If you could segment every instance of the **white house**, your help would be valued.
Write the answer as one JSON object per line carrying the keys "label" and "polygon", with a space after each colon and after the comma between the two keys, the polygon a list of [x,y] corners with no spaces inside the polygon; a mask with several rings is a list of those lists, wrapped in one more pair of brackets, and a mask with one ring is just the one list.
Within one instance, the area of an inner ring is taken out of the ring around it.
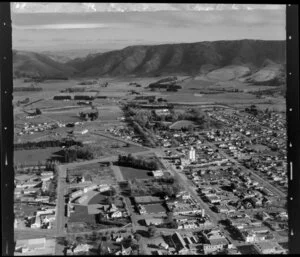
{"label": "white house", "polygon": [[156,171],[152,171],[153,176],[156,177],[160,177],[164,175],[162,170],[154,170]]}

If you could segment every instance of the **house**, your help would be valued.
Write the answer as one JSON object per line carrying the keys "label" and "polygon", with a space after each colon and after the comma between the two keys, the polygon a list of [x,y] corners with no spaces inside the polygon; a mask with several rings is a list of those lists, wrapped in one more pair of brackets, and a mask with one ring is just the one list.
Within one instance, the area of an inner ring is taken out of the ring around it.
{"label": "house", "polygon": [[164,174],[162,170],[155,170],[153,171],[152,172],[153,176],[156,177],[162,177]]}
{"label": "house", "polygon": [[118,242],[118,243],[123,241],[124,239],[124,237],[122,235],[118,235],[112,239],[117,242]]}
{"label": "house", "polygon": [[112,203],[110,207],[109,212],[114,212],[118,211],[118,209],[115,204]]}
{"label": "house", "polygon": [[119,218],[123,216],[121,211],[116,211],[111,214],[111,218]]}
{"label": "house", "polygon": [[132,252],[132,248],[131,247],[125,248],[124,247],[122,244],[121,248],[122,249],[118,251],[114,254],[117,255],[130,255]]}
{"label": "house", "polygon": [[218,203],[222,202],[221,201],[221,199],[216,195],[206,195],[207,200],[211,203],[213,204]]}
{"label": "house", "polygon": [[40,196],[36,198],[35,197],[35,202],[40,202],[49,203],[50,196]]}
{"label": "house", "polygon": [[144,206],[139,204],[138,207],[139,213],[142,215],[147,213],[147,212]]}
{"label": "house", "polygon": [[42,181],[28,181],[30,182],[26,182],[22,184],[17,184],[16,187],[19,188],[24,188],[37,187],[41,185],[42,183]]}
{"label": "house", "polygon": [[181,195],[182,199],[186,200],[191,198],[191,197],[190,193],[186,192],[183,194],[182,193],[182,197]]}
{"label": "house", "polygon": [[[87,192],[95,189],[99,187],[96,185],[90,185],[92,186],[85,187],[83,190],[84,194],[85,193]],[[81,178],[84,180],[84,177]]]}
{"label": "house", "polygon": [[76,198],[82,195],[83,195],[84,191],[83,193],[83,190],[80,190],[76,191],[70,194],[70,199]]}
{"label": "house", "polygon": [[25,189],[24,189],[23,193],[25,194],[23,195],[34,194],[35,194],[39,192],[40,190],[40,188],[27,188]]}
{"label": "house", "polygon": [[198,225],[194,222],[186,222],[178,226],[178,229],[194,229],[198,228]]}
{"label": "house", "polygon": [[98,190],[101,192],[109,191],[111,188],[110,186],[105,184],[102,184],[98,186]]}
{"label": "house", "polygon": [[77,245],[73,250],[73,253],[88,252],[91,247],[90,245],[86,244],[81,244]]}
{"label": "house", "polygon": [[53,171],[43,171],[42,173],[41,171],[41,176],[48,176],[52,175],[53,176],[54,175]]}
{"label": "house", "polygon": [[169,245],[164,242],[162,242],[159,244],[159,248],[160,247],[167,250],[169,247]]}

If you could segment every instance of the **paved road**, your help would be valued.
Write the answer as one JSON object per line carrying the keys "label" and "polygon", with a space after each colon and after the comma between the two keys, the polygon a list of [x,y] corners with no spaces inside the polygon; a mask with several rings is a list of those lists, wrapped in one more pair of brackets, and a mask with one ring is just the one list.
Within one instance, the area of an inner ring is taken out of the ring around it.
{"label": "paved road", "polygon": [[151,148],[141,145],[141,144],[126,140],[119,137],[111,136],[113,135],[108,135],[107,133],[97,132],[91,132],[91,134],[99,135],[100,136],[109,138],[115,140],[125,143],[126,143],[140,147],[147,149],[150,149],[151,151]]}
{"label": "paved road", "polygon": [[165,155],[163,151],[160,149],[155,149],[155,153],[159,156],[157,157],[162,157],[160,159],[165,167],[170,171],[177,180],[181,182],[181,184],[185,189],[187,191],[193,196],[193,198],[197,200],[197,201],[209,216],[211,220],[214,224],[218,224],[218,222],[220,219],[217,214],[212,211],[209,207],[201,198],[196,191],[195,188],[184,174],[176,170],[169,162],[164,159]]}
{"label": "paved road", "polygon": [[[66,187],[66,168],[63,166],[56,166],[56,170],[58,175],[57,180],[57,197],[56,218],[56,222],[55,229],[56,231],[55,235],[57,236],[61,234],[65,233],[65,196],[64,198]],[[57,255],[61,255],[61,249],[60,245],[56,243],[55,246],[55,254]]]}
{"label": "paved road", "polygon": [[113,171],[117,181],[124,181],[124,178],[122,173],[119,167],[119,166],[112,165],[111,168]]}

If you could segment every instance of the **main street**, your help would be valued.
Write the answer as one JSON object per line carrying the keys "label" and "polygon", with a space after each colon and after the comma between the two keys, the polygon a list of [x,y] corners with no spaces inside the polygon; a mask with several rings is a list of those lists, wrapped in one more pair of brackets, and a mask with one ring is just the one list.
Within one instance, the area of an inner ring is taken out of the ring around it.
{"label": "main street", "polygon": [[[57,201],[56,199],[57,204],[56,209],[56,224],[55,228],[56,232],[55,235],[58,236],[61,234],[65,233],[65,198],[64,198],[66,187],[66,170],[64,166],[56,166],[57,180]],[[59,244],[55,243],[55,253],[56,255],[60,255],[62,250]]]}
{"label": "main street", "polygon": [[220,219],[217,214],[212,211],[209,207],[200,197],[195,188],[190,182],[185,175],[176,170],[173,165],[172,165],[167,161],[164,159],[165,155],[162,149],[158,148],[157,147],[154,151],[158,158],[160,156],[160,160],[163,164],[173,175],[176,180],[180,182],[180,183],[184,188],[184,189],[192,195],[194,199],[198,200],[197,201],[209,216],[212,222],[217,225]]}

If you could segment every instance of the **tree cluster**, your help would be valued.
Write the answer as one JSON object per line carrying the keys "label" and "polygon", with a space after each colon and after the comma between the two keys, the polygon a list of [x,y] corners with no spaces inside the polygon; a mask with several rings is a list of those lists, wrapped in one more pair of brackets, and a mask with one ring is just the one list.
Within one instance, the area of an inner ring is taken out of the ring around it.
{"label": "tree cluster", "polygon": [[255,116],[258,115],[259,110],[258,112],[256,105],[251,105],[250,108],[245,108],[245,112],[246,112]]}
{"label": "tree cluster", "polygon": [[95,97],[87,95],[75,95],[74,98],[74,100],[94,100],[95,98]]}
{"label": "tree cluster", "polygon": [[79,114],[82,119],[87,119],[85,120],[90,119],[92,121],[97,119],[99,116],[99,112],[96,110],[92,111],[87,113],[81,112]]}
{"label": "tree cluster", "polygon": [[137,168],[149,170],[157,170],[159,167],[156,161],[141,159],[133,156],[130,154],[128,155],[119,155],[118,161],[118,165],[123,166]]}
{"label": "tree cluster", "polygon": [[66,92],[70,93],[77,92],[84,92],[85,90],[85,88],[83,87],[77,87],[73,88],[67,88],[63,90],[59,91],[62,92]]}
{"label": "tree cluster", "polygon": [[77,159],[81,159],[90,160],[94,158],[94,153],[89,147],[85,146],[70,146],[72,147],[65,148],[63,152],[63,157],[66,163],[67,162],[73,162],[77,160]]}
{"label": "tree cluster", "polygon": [[18,92],[22,91],[20,92],[27,91],[40,91],[44,90],[40,87],[14,87],[13,90],[14,92]]}
{"label": "tree cluster", "polygon": [[98,83],[98,81],[96,80],[90,80],[86,81],[82,81],[77,84],[79,85],[94,85]]}

